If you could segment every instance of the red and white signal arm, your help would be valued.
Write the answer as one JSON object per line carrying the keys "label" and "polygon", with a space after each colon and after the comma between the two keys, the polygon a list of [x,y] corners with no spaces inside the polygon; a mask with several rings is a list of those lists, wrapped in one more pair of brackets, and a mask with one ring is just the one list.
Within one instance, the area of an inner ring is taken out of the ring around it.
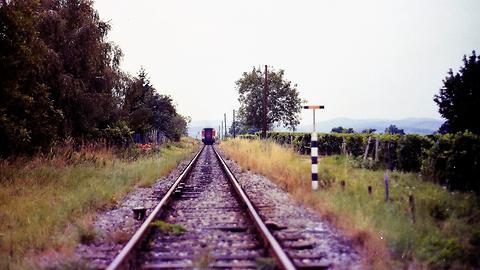
{"label": "red and white signal arm", "polygon": [[324,109],[324,106],[322,105],[311,105],[307,106],[303,106],[304,109]]}

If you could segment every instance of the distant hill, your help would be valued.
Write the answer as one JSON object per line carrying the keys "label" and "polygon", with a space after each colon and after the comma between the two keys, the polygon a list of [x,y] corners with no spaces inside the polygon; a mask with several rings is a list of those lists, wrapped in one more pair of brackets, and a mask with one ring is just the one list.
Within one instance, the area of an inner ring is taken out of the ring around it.
{"label": "distant hill", "polygon": [[[324,121],[317,122],[316,127],[317,131],[322,132],[330,132],[333,127],[341,126],[347,128],[353,128],[356,132],[360,132],[364,129],[369,128],[377,129],[377,133],[383,133],[386,128],[392,124],[396,125],[399,128],[404,129],[405,132],[411,134],[431,134],[438,130],[439,127],[443,124],[444,120],[431,118],[409,118],[396,120],[382,119],[354,119],[341,117],[343,118],[336,118]],[[213,120],[207,121],[193,121],[189,127],[189,136],[194,137],[201,133],[201,130],[206,127],[211,127],[218,129],[221,120]],[[296,128],[298,132],[312,132],[312,124],[308,125],[300,125]],[[277,131],[286,131],[286,129],[278,128]]]}
{"label": "distant hill", "polygon": [[[431,118],[409,118],[396,120],[382,119],[362,119],[340,118],[334,118],[334,119],[318,122],[316,125],[317,130],[321,132],[330,132],[333,127],[341,126],[345,128],[353,128],[356,132],[360,132],[364,129],[369,128],[376,129],[378,133],[383,133],[386,128],[392,124],[402,129],[407,133],[424,134],[431,134],[438,130],[439,127],[443,124],[444,120]],[[307,132],[312,131],[312,125],[299,125],[296,130],[303,132]]]}

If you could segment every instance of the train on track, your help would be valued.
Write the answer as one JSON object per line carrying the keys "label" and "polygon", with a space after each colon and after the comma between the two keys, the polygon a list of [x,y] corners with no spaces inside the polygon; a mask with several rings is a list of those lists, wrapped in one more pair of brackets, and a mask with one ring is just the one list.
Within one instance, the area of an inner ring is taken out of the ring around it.
{"label": "train on track", "polygon": [[202,142],[206,145],[213,145],[215,142],[216,136],[216,132],[214,128],[204,128],[202,131]]}

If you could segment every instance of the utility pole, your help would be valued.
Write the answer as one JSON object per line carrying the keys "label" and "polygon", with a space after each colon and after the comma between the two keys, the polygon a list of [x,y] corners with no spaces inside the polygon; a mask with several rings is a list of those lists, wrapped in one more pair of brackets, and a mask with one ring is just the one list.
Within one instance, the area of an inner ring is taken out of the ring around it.
{"label": "utility pole", "polygon": [[265,78],[264,82],[263,101],[263,123],[262,134],[262,138],[265,139],[267,138],[267,115],[268,109],[267,111],[268,95],[268,75],[267,65],[265,65]]}
{"label": "utility pole", "polygon": [[235,110],[233,110],[232,126],[233,128],[233,138],[237,137],[236,136],[236,132],[235,121]]}
{"label": "utility pole", "polygon": [[221,124],[218,129],[218,133],[217,131],[218,136],[218,140],[222,139],[221,138]]}
{"label": "utility pole", "polygon": [[225,132],[225,137],[227,137],[227,126],[226,117],[226,113],[224,113],[224,123],[225,127],[224,134]]}

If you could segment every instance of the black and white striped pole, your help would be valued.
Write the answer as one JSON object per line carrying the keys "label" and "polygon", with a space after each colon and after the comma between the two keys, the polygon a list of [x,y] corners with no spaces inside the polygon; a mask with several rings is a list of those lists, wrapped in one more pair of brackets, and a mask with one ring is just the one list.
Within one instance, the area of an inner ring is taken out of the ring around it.
{"label": "black and white striped pole", "polygon": [[318,188],[318,137],[315,128],[315,110],[318,109],[324,109],[324,105],[312,105],[308,106],[304,106],[304,109],[312,109],[313,111],[313,131],[311,135],[311,159],[312,167],[311,165],[312,185],[312,190],[317,190]]}

